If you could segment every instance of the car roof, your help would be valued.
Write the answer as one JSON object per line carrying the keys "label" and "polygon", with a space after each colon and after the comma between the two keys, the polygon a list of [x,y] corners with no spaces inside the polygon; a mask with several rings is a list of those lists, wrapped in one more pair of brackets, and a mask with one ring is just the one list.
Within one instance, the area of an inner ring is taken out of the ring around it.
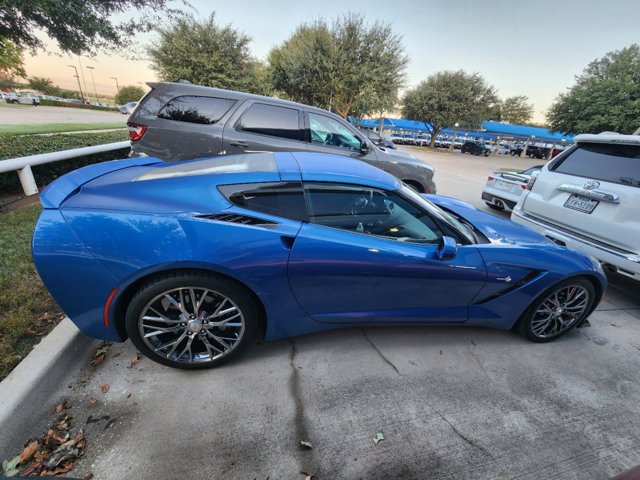
{"label": "car roof", "polygon": [[633,144],[640,145],[640,135],[628,135],[609,132],[604,132],[600,134],[580,134],[573,138],[576,143],[602,143],[625,144]]}
{"label": "car roof", "polygon": [[395,177],[386,172],[359,160],[344,156],[311,152],[258,152],[244,154],[205,158],[175,163],[164,163],[148,170],[132,179],[132,181],[146,181],[182,177],[189,177],[207,175],[216,175],[220,185],[225,183],[224,174],[231,174],[230,180],[238,184],[238,175],[245,175],[250,183],[264,174],[265,180],[272,177],[277,172],[281,181],[309,181],[358,184],[371,186],[388,190],[400,189],[401,182]]}

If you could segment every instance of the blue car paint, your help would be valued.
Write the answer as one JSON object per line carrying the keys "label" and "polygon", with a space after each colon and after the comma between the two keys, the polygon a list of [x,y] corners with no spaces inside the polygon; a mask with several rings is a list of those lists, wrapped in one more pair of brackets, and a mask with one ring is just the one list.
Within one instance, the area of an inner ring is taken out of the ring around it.
{"label": "blue car paint", "polygon": [[[112,340],[122,340],[113,324],[120,321],[111,309],[111,327],[102,323],[103,306],[113,287],[119,289],[113,305],[118,305],[128,287],[158,272],[182,268],[195,268],[221,273],[242,282],[257,295],[264,307],[267,319],[266,339],[270,340],[340,327],[368,324],[409,324],[418,323],[482,325],[508,330],[534,298],[550,286],[568,276],[580,274],[592,276],[604,291],[607,282],[603,274],[586,256],[554,244],[524,227],[482,212],[469,205],[447,197],[426,195],[429,200],[469,221],[489,239],[491,243],[460,246],[453,260],[436,260],[435,245],[416,245],[275,217],[233,206],[217,191],[217,185],[239,183],[293,181],[316,181],[355,183],[394,191],[401,184],[394,177],[365,163],[325,154],[274,153],[277,172],[230,173],[131,181],[144,173],[166,166],[149,157],[140,163],[123,160],[80,169],[52,183],[40,197],[45,208],[34,233],[33,257],[42,279],[60,306],[87,336]],[[275,227],[232,224],[197,217],[219,212],[246,214],[275,222]],[[292,246],[282,239],[295,239]]]}

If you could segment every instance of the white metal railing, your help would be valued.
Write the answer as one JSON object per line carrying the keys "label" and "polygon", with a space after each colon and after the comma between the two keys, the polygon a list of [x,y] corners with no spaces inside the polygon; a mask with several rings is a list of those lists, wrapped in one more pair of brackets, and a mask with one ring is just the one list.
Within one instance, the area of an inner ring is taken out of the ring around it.
{"label": "white metal railing", "polygon": [[131,146],[129,141],[118,142],[93,146],[79,148],[61,151],[8,159],[0,161],[0,173],[13,171],[17,171],[25,195],[30,196],[38,193],[38,189],[30,166],[38,165],[90,155],[128,148]]}

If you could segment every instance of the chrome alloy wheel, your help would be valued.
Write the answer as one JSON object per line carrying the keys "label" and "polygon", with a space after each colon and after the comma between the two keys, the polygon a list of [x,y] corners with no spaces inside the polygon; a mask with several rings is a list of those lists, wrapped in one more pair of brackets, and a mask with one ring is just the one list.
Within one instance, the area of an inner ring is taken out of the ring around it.
{"label": "chrome alloy wheel", "polygon": [[200,363],[212,361],[228,354],[239,344],[245,331],[245,321],[242,311],[231,299],[213,290],[200,287],[181,287],[166,291],[154,297],[142,310],[138,320],[138,331],[144,343],[150,350],[175,362],[188,363]]}
{"label": "chrome alloy wheel", "polygon": [[580,320],[590,304],[590,292],[584,287],[580,285],[566,285],[548,295],[540,304],[538,308],[535,312],[531,324],[531,330],[534,335],[539,338],[553,338],[564,332],[572,327]]}

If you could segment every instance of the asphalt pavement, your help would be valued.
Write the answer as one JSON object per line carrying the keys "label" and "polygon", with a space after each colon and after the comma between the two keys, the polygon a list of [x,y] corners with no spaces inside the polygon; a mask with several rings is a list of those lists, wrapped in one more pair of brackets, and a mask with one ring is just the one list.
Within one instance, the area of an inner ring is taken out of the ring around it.
{"label": "asphalt pavement", "polygon": [[[367,328],[346,329],[257,345],[232,362],[215,370],[191,372],[166,368],[145,359],[131,366],[137,352],[130,342],[112,345],[103,364],[96,367],[87,365],[64,383],[48,404],[34,407],[48,409],[67,399],[78,426],[84,426],[87,443],[86,455],[71,474],[79,479],[90,472],[98,479],[169,479],[173,478],[250,479],[339,479],[605,479],[640,463],[640,382],[640,284],[614,276],[606,297],[592,317],[590,327],[577,330],[550,344],[533,344],[510,332],[455,327]],[[528,159],[470,157],[457,154],[419,154],[435,166],[439,193],[457,197],[481,206],[480,193],[486,177],[494,168],[533,165]],[[300,448],[300,441],[311,442],[312,449]],[[376,445],[372,439],[380,433],[385,438]],[[100,385],[109,385],[108,393],[102,393]],[[26,439],[41,432],[25,432]]]}
{"label": "asphalt pavement", "polygon": [[129,116],[121,114],[119,111],[105,111],[76,108],[69,108],[48,106],[14,105],[4,105],[0,103],[0,125],[44,124],[55,123],[99,123],[122,122],[123,126]]}

